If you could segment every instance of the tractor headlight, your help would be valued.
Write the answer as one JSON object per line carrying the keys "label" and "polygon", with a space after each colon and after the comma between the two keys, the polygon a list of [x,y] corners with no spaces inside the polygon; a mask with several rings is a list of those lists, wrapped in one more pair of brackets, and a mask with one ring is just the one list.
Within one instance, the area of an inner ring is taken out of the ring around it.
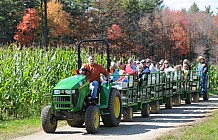
{"label": "tractor headlight", "polygon": [[65,93],[68,94],[75,94],[75,90],[65,90]]}
{"label": "tractor headlight", "polygon": [[54,94],[60,94],[62,92],[59,90],[54,90]]}
{"label": "tractor headlight", "polygon": [[75,94],[77,92],[74,90],[72,90],[72,94]]}

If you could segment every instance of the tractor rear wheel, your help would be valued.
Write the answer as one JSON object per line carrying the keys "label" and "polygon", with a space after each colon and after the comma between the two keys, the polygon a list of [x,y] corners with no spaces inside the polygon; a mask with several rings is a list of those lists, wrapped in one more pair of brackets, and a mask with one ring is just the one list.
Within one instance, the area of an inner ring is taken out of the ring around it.
{"label": "tractor rear wheel", "polygon": [[85,126],[87,133],[91,133],[89,134],[95,133],[97,132],[100,126],[100,112],[97,106],[89,106],[86,111],[85,114]]}
{"label": "tractor rear wheel", "polygon": [[121,120],[122,110],[122,103],[121,96],[119,92],[119,90],[112,88],[109,96],[109,102],[108,109],[110,114],[104,115],[102,115],[102,120],[104,125],[109,127],[113,127],[118,126]]}
{"label": "tractor rear wheel", "polygon": [[47,133],[54,133],[57,127],[57,121],[55,117],[55,113],[52,109],[51,106],[45,106],[42,110],[41,114],[42,126],[43,130]]}
{"label": "tractor rear wheel", "polygon": [[84,123],[84,119],[82,118],[78,119],[74,120],[76,119],[71,119],[67,120],[68,125],[72,127],[82,127]]}
{"label": "tractor rear wheel", "polygon": [[128,122],[132,121],[133,115],[133,108],[131,107],[127,107],[129,108],[124,108],[123,111],[123,121],[130,121]]}

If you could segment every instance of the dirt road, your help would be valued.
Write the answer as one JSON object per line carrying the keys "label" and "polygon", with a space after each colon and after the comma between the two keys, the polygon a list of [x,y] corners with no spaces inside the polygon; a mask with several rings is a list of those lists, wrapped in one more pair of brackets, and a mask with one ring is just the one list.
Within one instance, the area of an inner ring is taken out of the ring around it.
{"label": "dirt road", "polygon": [[218,96],[214,96],[209,99],[209,101],[202,101],[202,100],[198,103],[193,103],[190,105],[186,105],[183,101],[181,106],[177,107],[173,107],[173,109],[166,109],[162,106],[160,106],[164,109],[161,109],[159,114],[151,114],[149,118],[144,118],[140,117],[140,112],[134,114],[134,118],[132,122],[121,122],[119,126],[110,128],[108,127],[104,127],[101,122],[100,131],[96,134],[87,134],[84,127],[82,128],[75,128],[67,126],[62,127],[57,129],[56,133],[52,134],[47,134],[42,131],[34,134],[14,139],[15,140],[107,140],[111,139],[122,140],[153,140],[165,134],[169,131],[185,125],[191,125],[196,121],[203,118],[209,114],[216,109],[218,109]]}

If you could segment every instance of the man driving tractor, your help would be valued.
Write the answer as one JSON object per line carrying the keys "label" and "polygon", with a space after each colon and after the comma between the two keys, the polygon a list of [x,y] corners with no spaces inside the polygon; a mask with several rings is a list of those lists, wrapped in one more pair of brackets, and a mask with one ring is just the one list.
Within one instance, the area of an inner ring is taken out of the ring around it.
{"label": "man driving tractor", "polygon": [[88,62],[87,64],[83,64],[81,68],[81,71],[83,71],[84,67],[88,72],[85,73],[86,77],[87,75],[88,80],[93,87],[91,94],[91,102],[92,104],[96,104],[97,102],[97,92],[99,84],[100,82],[101,84],[100,75],[101,74],[102,74],[106,76],[108,79],[110,75],[108,71],[102,66],[98,64],[94,63],[94,56],[92,55],[88,57]]}

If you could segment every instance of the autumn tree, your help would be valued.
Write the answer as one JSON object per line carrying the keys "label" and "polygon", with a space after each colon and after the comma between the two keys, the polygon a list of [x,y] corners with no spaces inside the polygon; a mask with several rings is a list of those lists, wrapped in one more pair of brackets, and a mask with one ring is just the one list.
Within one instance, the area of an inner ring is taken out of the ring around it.
{"label": "autumn tree", "polygon": [[69,18],[69,14],[64,11],[63,11],[61,3],[56,1],[57,0],[50,0],[47,4],[47,9],[48,21],[48,25],[50,36],[50,38],[57,39],[59,38],[57,37],[64,37],[70,34],[69,24],[70,26]]}
{"label": "autumn tree", "polygon": [[33,39],[35,30],[37,30],[39,26],[39,17],[36,9],[29,8],[25,13],[23,17],[23,19],[17,27],[17,31],[15,36],[14,34],[14,39],[18,41],[22,46],[24,45],[28,45],[32,40]]}
{"label": "autumn tree", "polygon": [[[167,51],[166,55],[168,55],[165,57],[174,61],[179,61],[179,59],[183,59],[186,55],[190,53],[189,37],[188,33],[186,29],[189,25],[190,27],[190,23],[186,17],[184,12],[180,11],[173,11],[169,9],[166,9],[163,13],[162,18],[163,16],[163,35],[165,50]],[[175,56],[179,56],[180,57],[175,57]]]}

